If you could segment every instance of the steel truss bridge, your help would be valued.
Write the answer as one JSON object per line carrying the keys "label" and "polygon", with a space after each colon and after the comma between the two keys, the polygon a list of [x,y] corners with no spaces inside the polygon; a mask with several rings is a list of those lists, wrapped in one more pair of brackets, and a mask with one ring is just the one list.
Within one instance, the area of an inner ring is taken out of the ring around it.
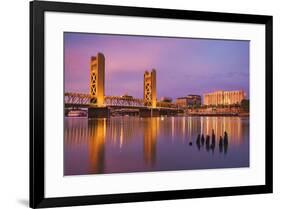
{"label": "steel truss bridge", "polygon": [[[129,108],[149,108],[149,107],[145,102],[143,99],[134,98],[129,96],[105,96],[104,99],[104,106],[110,107]],[[66,92],[64,95],[64,103],[66,108],[76,107],[79,108],[84,108],[93,107],[96,105],[91,104],[91,101],[96,99],[95,97],[85,93],[80,93]],[[172,103],[164,102],[157,102],[157,108],[172,109],[177,109],[180,108],[176,105]]]}

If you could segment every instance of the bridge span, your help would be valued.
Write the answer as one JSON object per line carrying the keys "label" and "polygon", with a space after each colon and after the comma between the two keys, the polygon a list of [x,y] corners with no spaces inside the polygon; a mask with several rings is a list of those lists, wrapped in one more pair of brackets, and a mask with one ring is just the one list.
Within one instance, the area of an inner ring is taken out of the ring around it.
{"label": "bridge span", "polygon": [[131,97],[127,96],[104,96],[104,106],[97,106],[96,104],[92,104],[91,101],[96,98],[89,94],[81,93],[76,93],[66,92],[64,96],[64,101],[66,112],[73,109],[79,109],[83,108],[88,109],[88,113],[89,117],[108,117],[113,114],[119,113],[123,115],[138,115],[142,117],[156,116],[165,115],[174,115],[180,112],[184,111],[174,104],[166,102],[157,102],[154,108],[146,104],[145,100]]}
{"label": "bridge span", "polygon": [[82,109],[80,108],[88,109],[88,117],[93,118],[108,117],[114,113],[118,113],[126,114],[126,109],[131,111],[127,111],[128,114],[134,112],[134,113],[138,112],[138,115],[144,117],[164,115],[173,115],[184,111],[175,104],[170,102],[163,102],[157,101],[156,82],[156,70],[154,69],[150,72],[146,71],[144,72],[143,83],[143,99],[135,98],[131,96],[126,95],[122,96],[105,96],[105,56],[101,53],[99,53],[95,56],[91,57],[90,62],[90,75],[89,94],[83,93],[65,92],[64,97],[65,113],[72,109]]}

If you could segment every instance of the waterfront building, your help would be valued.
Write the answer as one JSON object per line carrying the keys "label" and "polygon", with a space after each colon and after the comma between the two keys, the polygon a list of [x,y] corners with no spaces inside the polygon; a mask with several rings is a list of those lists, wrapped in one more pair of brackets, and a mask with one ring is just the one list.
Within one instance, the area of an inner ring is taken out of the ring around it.
{"label": "waterfront building", "polygon": [[122,98],[129,99],[133,99],[133,96],[126,94],[125,94],[120,97]]}
{"label": "waterfront building", "polygon": [[227,105],[240,104],[243,99],[245,99],[246,95],[244,91],[242,90],[238,90],[234,91],[217,91],[210,93],[208,93],[204,94],[204,105],[216,105],[214,106],[221,105]]}
{"label": "waterfront building", "polygon": [[147,106],[149,106],[153,108],[156,108],[157,103],[156,88],[156,71],[154,68],[151,72],[145,71],[144,76],[144,100]]}
{"label": "waterfront building", "polygon": [[91,58],[90,65],[90,95],[95,98],[91,100],[92,105],[93,104],[95,104],[98,106],[103,106],[104,104],[104,95],[105,87],[104,89],[105,83],[105,58],[103,54],[102,53],[98,53],[96,56],[92,56]]}
{"label": "waterfront building", "polygon": [[172,102],[172,98],[170,97],[161,97],[160,102],[164,102],[171,103]]}
{"label": "waterfront building", "polygon": [[181,97],[177,98],[176,100],[176,104],[177,104],[182,107],[187,107],[200,106],[201,104],[201,96],[199,95],[187,95],[189,96]]}

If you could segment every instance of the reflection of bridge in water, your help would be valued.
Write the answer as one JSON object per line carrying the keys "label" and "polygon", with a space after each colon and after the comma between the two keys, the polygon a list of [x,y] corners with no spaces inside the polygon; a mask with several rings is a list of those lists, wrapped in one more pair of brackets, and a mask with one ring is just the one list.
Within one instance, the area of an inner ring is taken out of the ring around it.
{"label": "reflection of bridge in water", "polygon": [[144,117],[166,115],[175,115],[180,112],[184,112],[177,105],[169,102],[163,102],[157,101],[156,82],[156,71],[153,69],[151,72],[145,71],[144,76],[144,87],[143,85],[144,92],[143,99],[135,98],[131,96],[126,95],[122,96],[105,96],[105,59],[104,54],[98,53],[96,57],[91,57],[90,72],[90,94],[80,93],[66,92],[64,96],[64,101],[66,113],[67,114],[69,110],[83,108],[88,108],[88,117],[93,118],[102,118],[109,117],[113,113],[121,115],[126,114],[131,115],[129,114],[138,115]]}
{"label": "reflection of bridge in water", "polygon": [[[102,173],[104,170],[106,147],[109,144],[120,149],[127,146],[135,139],[136,131],[138,131],[137,135],[142,136],[143,152],[143,160],[147,165],[151,165],[155,164],[156,154],[157,135],[159,127],[159,118],[154,117],[150,120],[147,120],[140,124],[138,119],[139,118],[135,117],[130,119],[130,122],[122,122],[123,119],[119,120],[116,117],[112,120],[101,119],[85,120],[85,118],[81,118],[74,120],[66,121],[65,138],[65,145],[68,147],[84,146],[86,143],[89,155],[90,169],[92,173]],[[137,129],[138,126],[141,129]]]}
{"label": "reflection of bridge in water", "polygon": [[[219,147],[219,137],[223,135],[225,130],[228,134],[229,142],[229,147],[239,147],[243,142],[249,132],[247,123],[238,117],[154,117],[150,118],[128,117],[114,117],[110,119],[91,119],[89,120],[84,118],[74,119],[69,118],[65,120],[65,145],[68,149],[72,147],[76,149],[83,148],[84,153],[86,145],[91,173],[103,173],[105,169],[106,160],[112,152],[112,150],[122,150],[135,144],[139,144],[141,157],[145,165],[149,167],[156,163],[159,144],[168,143],[168,144],[179,143],[188,146],[189,142],[193,142],[194,149],[197,149],[196,144],[196,139],[198,134],[211,135],[214,129],[216,142],[215,152],[220,152]],[[208,151],[204,145],[200,151],[204,150]]]}

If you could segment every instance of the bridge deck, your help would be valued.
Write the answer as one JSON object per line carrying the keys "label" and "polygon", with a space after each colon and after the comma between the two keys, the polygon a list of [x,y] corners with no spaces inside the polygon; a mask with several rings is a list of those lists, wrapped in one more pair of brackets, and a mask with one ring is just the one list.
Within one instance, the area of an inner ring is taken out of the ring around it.
{"label": "bridge deck", "polygon": [[[103,106],[110,108],[119,108],[138,109],[153,109],[150,107],[145,105],[145,101],[142,99],[130,97],[118,96],[105,96],[104,101],[105,101],[105,105]],[[92,104],[91,103],[92,99],[96,99],[89,94],[81,93],[74,93],[66,92],[65,95],[64,100],[65,108],[93,108],[98,107]],[[157,102],[157,108],[155,109],[169,110],[173,110],[182,109],[173,104],[174,103]]]}

